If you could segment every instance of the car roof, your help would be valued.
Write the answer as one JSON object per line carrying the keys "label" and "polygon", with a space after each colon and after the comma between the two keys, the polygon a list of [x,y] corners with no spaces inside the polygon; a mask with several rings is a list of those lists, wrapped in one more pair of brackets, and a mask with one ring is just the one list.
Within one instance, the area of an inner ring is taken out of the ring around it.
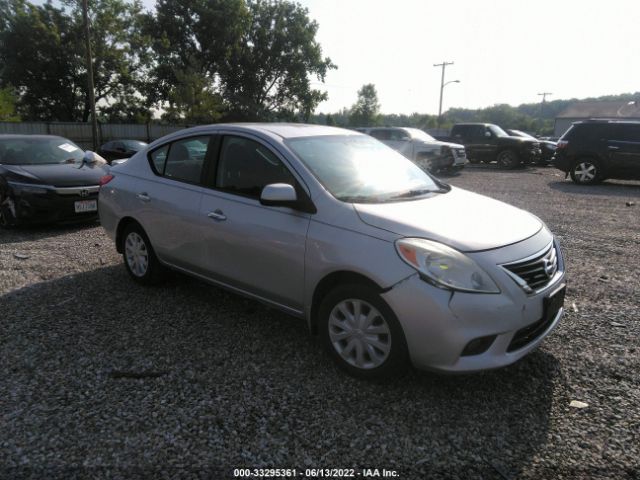
{"label": "car roof", "polygon": [[574,125],[587,124],[623,124],[636,125],[640,125],[640,121],[636,120],[623,120],[609,119],[605,119],[591,118],[593,119],[581,120],[583,121],[574,122]]}
{"label": "car roof", "polygon": [[278,136],[284,139],[313,136],[336,135],[357,135],[358,132],[337,127],[310,124],[294,123],[230,123],[226,124],[216,124],[205,126],[220,129],[227,127],[239,130],[256,131],[267,133]]}

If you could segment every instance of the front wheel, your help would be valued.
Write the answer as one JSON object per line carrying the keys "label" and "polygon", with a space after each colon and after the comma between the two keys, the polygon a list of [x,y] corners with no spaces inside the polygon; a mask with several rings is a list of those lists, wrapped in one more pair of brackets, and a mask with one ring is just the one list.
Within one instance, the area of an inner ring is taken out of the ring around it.
{"label": "front wheel", "polygon": [[517,167],[520,163],[517,153],[512,150],[508,149],[500,152],[497,157],[497,162],[500,167],[508,169],[513,169]]}
{"label": "front wheel", "polygon": [[590,184],[594,184],[601,180],[601,170],[600,166],[596,160],[588,158],[580,159],[575,162],[570,172],[570,176],[574,183],[587,185]]}
{"label": "front wheel", "polygon": [[16,225],[16,219],[14,214],[7,202],[3,200],[0,204],[0,228],[5,229],[10,229]]}
{"label": "front wheel", "polygon": [[346,285],[335,288],[323,300],[319,309],[319,326],[323,344],[338,365],[352,375],[363,378],[376,378],[383,379],[398,375],[405,371],[408,364],[408,355],[404,333],[396,316],[390,308],[373,288],[361,285]]}
{"label": "front wheel", "polygon": [[130,224],[125,229],[123,236],[123,257],[126,268],[128,272],[135,281],[145,285],[155,284],[162,280],[165,270],[158,260],[147,236],[143,229],[137,224]]}

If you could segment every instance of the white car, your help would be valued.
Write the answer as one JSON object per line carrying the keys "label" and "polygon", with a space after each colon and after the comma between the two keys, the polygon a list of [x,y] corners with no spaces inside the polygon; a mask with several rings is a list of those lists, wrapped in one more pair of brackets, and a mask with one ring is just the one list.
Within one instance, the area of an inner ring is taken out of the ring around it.
{"label": "white car", "polygon": [[368,134],[396,150],[425,170],[432,172],[439,171],[454,171],[461,170],[467,162],[464,145],[439,141],[423,131],[415,128],[395,127],[373,127],[371,128],[357,128],[360,132]]}

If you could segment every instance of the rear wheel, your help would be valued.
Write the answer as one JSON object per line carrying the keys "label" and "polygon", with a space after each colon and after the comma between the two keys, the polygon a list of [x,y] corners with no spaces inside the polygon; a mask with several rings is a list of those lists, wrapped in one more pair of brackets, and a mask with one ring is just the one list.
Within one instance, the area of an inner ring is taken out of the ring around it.
{"label": "rear wheel", "polygon": [[123,236],[123,257],[126,268],[133,279],[138,282],[144,284],[156,284],[164,278],[165,269],[158,260],[147,236],[142,227],[137,224],[133,223],[126,227]]}
{"label": "rear wheel", "polygon": [[595,159],[587,158],[581,158],[575,162],[570,172],[571,179],[578,184],[593,184],[599,182],[601,179],[601,169],[599,164]]}
{"label": "rear wheel", "polygon": [[323,300],[319,309],[319,326],[323,344],[338,365],[352,375],[363,378],[389,378],[404,372],[408,364],[408,354],[403,331],[393,311],[372,287],[361,285],[346,285],[334,288]]}
{"label": "rear wheel", "polygon": [[507,149],[500,152],[497,157],[497,162],[500,167],[508,169],[512,169],[517,167],[520,163],[518,155],[515,151],[510,149]]}

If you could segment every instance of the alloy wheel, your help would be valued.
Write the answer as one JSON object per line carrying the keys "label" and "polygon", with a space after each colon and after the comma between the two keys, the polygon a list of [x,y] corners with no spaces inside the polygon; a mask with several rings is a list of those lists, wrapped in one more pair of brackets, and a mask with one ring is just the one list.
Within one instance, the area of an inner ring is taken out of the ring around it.
{"label": "alloy wheel", "polygon": [[360,369],[371,369],[381,366],[387,359],[391,351],[391,335],[389,325],[380,312],[368,302],[357,299],[345,299],[336,305],[330,313],[328,325],[331,344],[340,357],[349,364]]}
{"label": "alloy wheel", "polygon": [[149,262],[149,252],[146,244],[143,238],[136,232],[130,232],[127,236],[125,242],[125,255],[128,266],[133,274],[138,277],[142,277],[147,273]]}
{"label": "alloy wheel", "polygon": [[597,168],[592,162],[584,161],[577,164],[574,168],[574,174],[576,179],[581,183],[589,183],[593,181],[596,177],[597,173]]}

